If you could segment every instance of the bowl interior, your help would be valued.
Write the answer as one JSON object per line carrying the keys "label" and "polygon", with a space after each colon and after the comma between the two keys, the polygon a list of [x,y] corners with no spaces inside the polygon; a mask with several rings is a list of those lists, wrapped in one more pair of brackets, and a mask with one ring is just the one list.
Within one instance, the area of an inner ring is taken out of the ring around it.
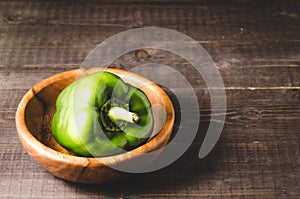
{"label": "bowl interior", "polygon": [[[74,155],[58,144],[52,135],[51,130],[51,124],[52,118],[55,112],[55,105],[57,97],[64,88],[77,79],[93,72],[100,70],[101,69],[80,69],[54,76],[45,80],[31,89],[35,95],[29,100],[25,110],[25,121],[28,129],[32,135],[42,143],[54,150],[65,154]],[[126,82],[135,86],[144,91],[152,105],[154,121],[154,129],[151,137],[153,138],[159,135],[165,124],[174,120],[174,111],[168,100],[161,95],[163,94],[167,95],[154,83],[138,75],[117,69],[105,69],[118,75]],[[145,152],[152,149],[150,147],[145,147]],[[145,145],[147,145],[148,141]]]}

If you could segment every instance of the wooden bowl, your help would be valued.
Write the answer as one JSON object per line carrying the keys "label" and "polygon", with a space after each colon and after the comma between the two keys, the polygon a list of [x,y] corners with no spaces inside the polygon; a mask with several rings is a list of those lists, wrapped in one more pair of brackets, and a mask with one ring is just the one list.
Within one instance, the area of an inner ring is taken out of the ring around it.
{"label": "wooden bowl", "polygon": [[[124,173],[110,167],[112,166],[128,162],[138,158],[143,154],[148,152],[155,151],[166,145],[170,137],[173,128],[175,115],[173,105],[167,94],[157,85],[149,80],[136,74],[124,70],[107,68],[106,69],[96,68],[80,69],[68,71],[50,77],[42,81],[29,90],[22,99],[18,107],[16,115],[16,125],[19,137],[25,149],[33,159],[53,175],[66,180],[75,182],[95,184],[103,183],[117,180],[124,175]],[[164,123],[160,124],[162,114],[154,110],[153,112],[154,118],[154,129],[160,129],[156,135],[143,145],[130,151],[117,155],[99,158],[81,157],[74,155],[59,145],[52,136],[51,131],[51,125],[52,117],[55,111],[55,103],[58,95],[67,85],[79,78],[91,73],[103,70],[105,70],[113,73],[121,77],[124,81],[137,87],[144,91],[152,105],[161,105],[166,111],[166,118]],[[161,124],[161,128],[157,126]]]}

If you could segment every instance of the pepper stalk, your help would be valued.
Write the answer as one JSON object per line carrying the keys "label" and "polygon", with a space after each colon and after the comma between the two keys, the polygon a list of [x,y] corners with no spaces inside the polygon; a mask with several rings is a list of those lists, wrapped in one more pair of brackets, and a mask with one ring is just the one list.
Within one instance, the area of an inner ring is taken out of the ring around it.
{"label": "pepper stalk", "polygon": [[111,107],[108,112],[108,116],[111,120],[115,122],[119,120],[125,121],[131,123],[135,123],[139,120],[139,116],[136,113],[132,112],[129,111],[123,108],[119,107]]}

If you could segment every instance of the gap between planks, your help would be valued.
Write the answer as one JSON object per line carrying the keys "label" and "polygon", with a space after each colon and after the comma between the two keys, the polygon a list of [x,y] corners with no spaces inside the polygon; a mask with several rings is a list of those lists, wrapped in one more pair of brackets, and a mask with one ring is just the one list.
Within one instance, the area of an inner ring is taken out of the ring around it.
{"label": "gap between planks", "polygon": [[[274,87],[223,87],[225,88],[217,87],[211,87],[208,89],[217,90],[223,89],[228,90],[254,90],[252,91],[257,90],[299,90],[300,88],[300,86],[276,86]],[[206,89],[207,91],[207,88],[198,88],[201,89]]]}

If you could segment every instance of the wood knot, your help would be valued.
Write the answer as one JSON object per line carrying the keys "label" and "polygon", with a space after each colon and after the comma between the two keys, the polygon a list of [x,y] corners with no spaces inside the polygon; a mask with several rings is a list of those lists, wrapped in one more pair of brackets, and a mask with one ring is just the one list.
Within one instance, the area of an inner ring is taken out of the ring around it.
{"label": "wood knot", "polygon": [[148,54],[149,53],[144,50],[144,49],[140,49],[135,52],[135,57],[136,57],[138,61],[145,61],[147,60],[152,56]]}
{"label": "wood knot", "polygon": [[222,62],[217,64],[217,67],[220,69],[226,69],[230,67],[231,67],[231,63],[227,61],[222,61]]}
{"label": "wood knot", "polygon": [[108,68],[113,68],[120,69],[121,67],[121,66],[114,63],[112,63],[108,65]]}
{"label": "wood knot", "polygon": [[7,20],[8,18],[8,21],[15,23],[20,22],[23,20],[23,16],[19,14],[16,14],[8,16]]}
{"label": "wood knot", "polygon": [[262,114],[263,114],[261,110],[257,110],[256,108],[249,107],[251,108],[245,108],[243,112],[245,113],[243,115],[248,118],[251,119],[260,119],[262,118]]}
{"label": "wood knot", "polygon": [[145,24],[141,21],[139,20],[129,25],[130,28],[138,28],[143,26]]}

